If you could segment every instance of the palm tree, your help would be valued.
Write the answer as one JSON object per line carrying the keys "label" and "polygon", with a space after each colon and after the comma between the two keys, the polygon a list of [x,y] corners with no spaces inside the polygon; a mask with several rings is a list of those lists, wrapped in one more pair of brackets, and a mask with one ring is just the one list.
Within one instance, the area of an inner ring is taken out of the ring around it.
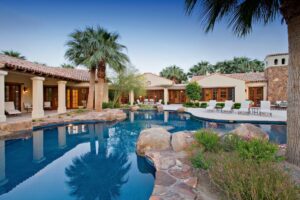
{"label": "palm tree", "polygon": [[187,80],[187,76],[181,68],[175,65],[174,65],[167,67],[163,69],[160,73],[160,76],[167,78],[175,82],[176,83],[182,83],[182,82]]}
{"label": "palm tree", "polygon": [[62,64],[61,65],[62,68],[74,69],[75,67],[73,65],[64,63]]}
{"label": "palm tree", "polygon": [[97,111],[102,111],[102,106],[104,91],[104,85],[106,78],[106,67],[108,66],[115,71],[121,71],[125,68],[129,61],[128,56],[122,52],[126,47],[118,43],[119,38],[120,38],[119,34],[115,33],[111,33],[100,27],[94,28],[90,27],[85,30],[88,40],[88,44],[91,49],[93,53],[85,60],[85,63],[90,66],[97,66],[97,71],[99,94],[99,98],[96,99],[95,106]]}
{"label": "palm tree", "polygon": [[213,67],[209,62],[205,61],[202,61],[198,63],[190,68],[188,73],[186,74],[190,77],[194,76],[205,75],[209,73],[213,73],[214,72],[214,68]]}
{"label": "palm tree", "polygon": [[287,25],[289,50],[288,85],[288,100],[289,104],[288,108],[287,127],[288,132],[287,137],[287,157],[288,161],[297,165],[300,166],[300,95],[300,86],[299,84],[300,70],[300,5],[299,0],[239,0],[185,0],[187,14],[191,14],[194,9],[199,5],[201,17],[206,32],[213,30],[215,23],[224,18],[228,20],[228,24],[232,27],[235,34],[239,36],[245,36],[251,32],[253,23],[258,22],[264,23],[265,25],[273,21],[281,14]]}
{"label": "palm tree", "polygon": [[16,51],[10,50],[8,51],[2,51],[3,54],[6,55],[17,58],[21,59],[26,60],[26,57],[21,55],[22,54]]}
{"label": "palm tree", "polygon": [[67,43],[68,48],[65,54],[65,57],[69,59],[71,61],[76,65],[83,65],[88,68],[90,72],[89,89],[87,107],[88,109],[93,110],[94,108],[95,83],[96,65],[85,65],[85,60],[89,58],[89,57],[93,52],[88,43],[88,38],[84,31],[76,30],[68,36],[71,38]]}

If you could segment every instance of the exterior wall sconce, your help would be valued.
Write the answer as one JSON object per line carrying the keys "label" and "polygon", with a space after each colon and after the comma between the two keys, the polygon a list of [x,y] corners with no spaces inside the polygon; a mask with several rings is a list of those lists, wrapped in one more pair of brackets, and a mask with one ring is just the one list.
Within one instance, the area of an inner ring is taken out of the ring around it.
{"label": "exterior wall sconce", "polygon": [[28,92],[28,88],[26,87],[23,88],[23,93],[27,93]]}

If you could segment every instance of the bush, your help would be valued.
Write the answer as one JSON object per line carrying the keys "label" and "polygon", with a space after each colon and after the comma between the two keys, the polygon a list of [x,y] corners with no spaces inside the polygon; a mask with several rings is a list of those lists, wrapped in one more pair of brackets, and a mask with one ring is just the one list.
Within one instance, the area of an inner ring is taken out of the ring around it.
{"label": "bush", "polygon": [[113,102],[104,102],[102,103],[102,107],[103,109],[110,108],[120,108],[120,104],[118,103],[117,102],[114,106]]}
{"label": "bush", "polygon": [[223,137],[222,146],[223,150],[228,152],[235,151],[238,147],[238,145],[241,139],[236,135],[232,134],[228,134]]}
{"label": "bush", "polygon": [[194,107],[199,107],[200,105],[200,103],[199,102],[195,102],[194,105]]}
{"label": "bush", "polygon": [[186,91],[185,89],[187,97],[191,100],[199,100],[201,97],[201,89],[200,85],[196,82],[190,82],[190,83],[186,85]]}
{"label": "bush", "polygon": [[185,107],[194,107],[194,103],[192,102],[187,102],[182,105]]}
{"label": "bush", "polygon": [[201,129],[203,130],[200,130],[195,133],[195,137],[196,141],[204,147],[204,151],[214,152],[218,152],[220,149],[221,148],[220,143],[220,138],[217,133],[214,132],[210,130]]}
{"label": "bush", "polygon": [[191,162],[193,166],[193,167],[198,168],[205,169],[206,171],[209,167],[208,161],[207,163],[204,157],[202,152],[199,152],[191,158]]}
{"label": "bush", "polygon": [[246,141],[240,140],[237,147],[237,151],[240,157],[245,160],[246,159],[252,159],[258,162],[267,161],[275,161],[276,159],[276,154],[278,150],[278,149],[277,145],[268,142],[268,141],[256,139],[252,139],[254,140]]}
{"label": "bush", "polygon": [[225,199],[246,200],[279,200],[283,199],[290,200],[295,200],[300,198],[300,191],[287,174],[273,163],[271,162],[265,162],[260,164],[252,160],[244,160],[234,153],[218,153],[220,154],[215,154],[209,169],[209,174],[214,184],[216,184],[225,194],[227,198]]}
{"label": "bush", "polygon": [[221,107],[222,109],[225,105],[225,103],[218,103],[217,102],[216,107]]}
{"label": "bush", "polygon": [[209,105],[206,103],[201,103],[200,107],[203,108],[205,108]]}
{"label": "bush", "polygon": [[240,109],[241,105],[241,103],[234,103],[233,108],[236,109]]}

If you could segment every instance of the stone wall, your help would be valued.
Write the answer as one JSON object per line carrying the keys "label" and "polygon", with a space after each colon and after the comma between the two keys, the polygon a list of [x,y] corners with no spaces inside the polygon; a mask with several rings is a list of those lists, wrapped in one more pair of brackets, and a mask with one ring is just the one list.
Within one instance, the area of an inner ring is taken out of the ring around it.
{"label": "stone wall", "polygon": [[287,91],[288,71],[288,67],[286,66],[277,66],[275,67],[269,67],[265,69],[265,75],[268,82],[267,97],[267,99],[273,103],[276,101],[285,100],[287,100]]}

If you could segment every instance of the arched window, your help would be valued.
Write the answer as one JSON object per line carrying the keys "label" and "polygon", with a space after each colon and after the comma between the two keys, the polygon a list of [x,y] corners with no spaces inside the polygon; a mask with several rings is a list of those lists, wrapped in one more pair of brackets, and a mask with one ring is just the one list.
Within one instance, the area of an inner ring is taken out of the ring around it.
{"label": "arched window", "polygon": [[278,59],[275,59],[274,61],[274,65],[277,65],[278,63]]}
{"label": "arched window", "polygon": [[285,59],[284,57],[281,61],[282,65],[285,65]]}

